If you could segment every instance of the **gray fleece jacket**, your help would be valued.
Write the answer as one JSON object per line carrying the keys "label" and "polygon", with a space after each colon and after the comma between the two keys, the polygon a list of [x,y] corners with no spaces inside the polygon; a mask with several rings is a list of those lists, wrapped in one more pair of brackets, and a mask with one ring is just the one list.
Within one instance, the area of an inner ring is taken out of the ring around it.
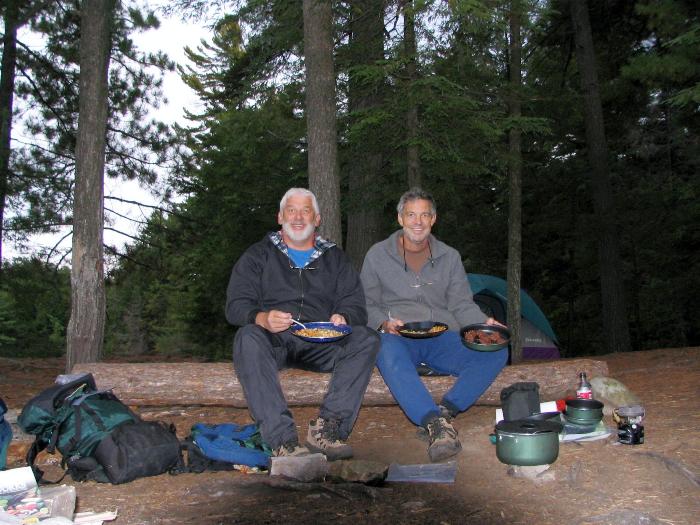
{"label": "gray fleece jacket", "polygon": [[426,262],[418,275],[409,268],[406,271],[403,253],[399,253],[397,241],[403,230],[398,230],[388,238],[372,246],[365,256],[361,274],[368,312],[368,326],[376,329],[391,316],[406,322],[431,320],[447,323],[451,331],[456,331],[469,324],[483,322],[488,318],[473,301],[473,297],[459,253],[453,248],[438,240],[432,234],[429,239],[433,259]]}

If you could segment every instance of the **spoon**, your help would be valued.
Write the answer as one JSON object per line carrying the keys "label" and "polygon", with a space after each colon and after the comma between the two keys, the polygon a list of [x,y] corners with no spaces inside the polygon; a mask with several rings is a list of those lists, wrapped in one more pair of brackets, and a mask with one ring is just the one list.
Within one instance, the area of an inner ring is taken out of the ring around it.
{"label": "spoon", "polygon": [[308,328],[304,324],[300,322],[295,320],[296,319],[291,319],[292,323],[294,323],[300,326],[304,329]]}

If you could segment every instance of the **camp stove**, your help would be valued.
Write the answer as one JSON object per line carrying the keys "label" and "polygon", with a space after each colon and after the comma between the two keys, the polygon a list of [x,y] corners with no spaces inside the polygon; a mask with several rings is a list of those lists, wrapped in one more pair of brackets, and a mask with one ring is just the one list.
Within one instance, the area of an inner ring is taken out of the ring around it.
{"label": "camp stove", "polygon": [[640,405],[632,405],[630,406],[624,406],[616,408],[613,412],[613,419],[618,423],[618,442],[625,444],[635,445],[644,443],[644,428],[641,424],[645,415],[645,409]]}

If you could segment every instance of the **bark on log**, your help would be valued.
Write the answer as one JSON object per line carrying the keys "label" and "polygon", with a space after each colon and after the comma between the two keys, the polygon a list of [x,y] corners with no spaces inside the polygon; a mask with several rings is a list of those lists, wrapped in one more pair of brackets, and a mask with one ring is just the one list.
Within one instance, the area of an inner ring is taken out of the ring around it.
{"label": "bark on log", "polygon": [[[74,366],[72,373],[92,373],[100,389],[113,388],[114,393],[126,404],[134,406],[186,406],[190,405],[248,407],[231,363],[81,363]],[[608,375],[607,362],[588,359],[562,359],[554,361],[520,364],[506,367],[476,403],[482,405],[500,405],[500,391],[513,383],[523,381],[534,381],[540,385],[540,396],[543,401],[561,398],[577,384],[577,372],[586,371],[589,378]],[[327,388],[330,375],[291,369],[280,372],[280,380],[288,402],[290,406],[311,406],[320,404]],[[368,406],[392,405],[396,402],[375,368],[362,404]],[[434,399],[439,400],[455,381],[451,376],[423,377],[424,382]]]}

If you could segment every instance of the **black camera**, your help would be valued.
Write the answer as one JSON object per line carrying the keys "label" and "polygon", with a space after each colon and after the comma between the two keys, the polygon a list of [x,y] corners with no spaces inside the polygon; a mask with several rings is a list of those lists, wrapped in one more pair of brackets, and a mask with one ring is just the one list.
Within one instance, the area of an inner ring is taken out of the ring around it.
{"label": "black camera", "polygon": [[634,423],[620,424],[618,427],[618,440],[620,443],[633,445],[642,444],[644,443],[644,428],[642,425]]}

